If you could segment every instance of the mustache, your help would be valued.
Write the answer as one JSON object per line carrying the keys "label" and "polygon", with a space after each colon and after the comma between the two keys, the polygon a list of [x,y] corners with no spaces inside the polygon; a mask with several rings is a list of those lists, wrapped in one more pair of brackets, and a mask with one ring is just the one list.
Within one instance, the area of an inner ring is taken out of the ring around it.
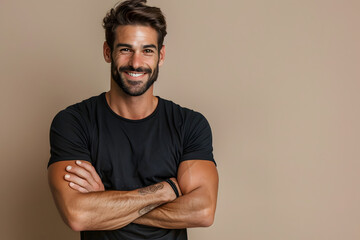
{"label": "mustache", "polygon": [[152,70],[150,68],[146,68],[140,67],[135,69],[134,67],[130,66],[123,66],[125,67],[120,67],[119,70],[119,72],[129,71],[136,72],[144,72],[150,74],[152,73]]}

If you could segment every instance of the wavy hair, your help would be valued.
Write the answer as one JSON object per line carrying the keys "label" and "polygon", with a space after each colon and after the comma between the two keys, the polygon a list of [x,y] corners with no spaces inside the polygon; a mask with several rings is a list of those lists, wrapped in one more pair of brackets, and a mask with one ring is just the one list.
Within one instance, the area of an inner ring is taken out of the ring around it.
{"label": "wavy hair", "polygon": [[112,52],[115,39],[115,30],[118,26],[125,25],[134,25],[149,26],[156,30],[158,37],[158,50],[160,50],[163,44],[164,39],[167,33],[166,28],[166,22],[165,17],[161,12],[160,8],[147,6],[146,4],[146,0],[128,0],[117,5],[108,12],[103,20],[103,26],[105,30],[105,35],[106,41]]}

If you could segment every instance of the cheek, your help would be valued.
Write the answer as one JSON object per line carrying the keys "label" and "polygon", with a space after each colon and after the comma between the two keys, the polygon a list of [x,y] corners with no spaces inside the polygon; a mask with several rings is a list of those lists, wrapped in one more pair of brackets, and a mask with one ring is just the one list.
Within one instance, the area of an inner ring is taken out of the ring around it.
{"label": "cheek", "polygon": [[157,66],[159,62],[158,59],[149,59],[144,63],[152,69],[155,69]]}
{"label": "cheek", "polygon": [[122,66],[127,65],[130,59],[130,57],[125,55],[115,55],[114,57],[113,55],[112,61],[118,66]]}

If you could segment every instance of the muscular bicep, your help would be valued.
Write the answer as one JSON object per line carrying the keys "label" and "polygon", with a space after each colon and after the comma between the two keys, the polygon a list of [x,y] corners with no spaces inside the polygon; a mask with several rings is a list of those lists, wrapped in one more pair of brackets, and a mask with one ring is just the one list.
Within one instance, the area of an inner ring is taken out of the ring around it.
{"label": "muscular bicep", "polygon": [[63,179],[66,174],[66,167],[70,165],[71,166],[75,166],[75,160],[69,160],[67,161],[62,161],[56,162],[50,165],[48,169],[48,180],[49,184],[54,200],[59,211],[65,222],[67,218],[65,217],[69,215],[69,206],[72,201],[77,195],[82,194],[69,187],[68,182]]}
{"label": "muscular bicep", "polygon": [[50,188],[53,193],[61,193],[66,194],[77,193],[73,189],[69,188],[68,183],[69,182],[65,181],[64,177],[67,173],[66,171],[66,167],[69,166],[75,167],[76,166],[75,161],[77,160],[68,160],[66,161],[62,161],[56,162],[50,165],[48,169],[48,180]]}
{"label": "muscular bicep", "polygon": [[177,179],[181,190],[183,194],[187,194],[191,192],[196,189],[201,188],[207,192],[208,196],[212,198],[216,202],[218,187],[218,175],[216,167],[214,162],[205,160],[188,160],[182,162],[179,166]]}

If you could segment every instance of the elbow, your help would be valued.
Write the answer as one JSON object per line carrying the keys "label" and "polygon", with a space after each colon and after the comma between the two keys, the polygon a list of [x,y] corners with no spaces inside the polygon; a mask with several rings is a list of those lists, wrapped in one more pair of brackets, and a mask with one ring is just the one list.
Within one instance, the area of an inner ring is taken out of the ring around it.
{"label": "elbow", "polygon": [[75,219],[68,219],[66,220],[65,221],[65,222],[67,225],[68,226],[74,231],[78,232],[86,230],[84,226],[81,222],[82,221],[79,221]]}
{"label": "elbow", "polygon": [[86,218],[83,213],[73,209],[68,211],[67,212],[66,214],[62,214],[63,219],[66,225],[74,231],[80,232],[81,231],[89,230],[85,220]]}
{"label": "elbow", "polygon": [[202,216],[200,223],[200,227],[210,227],[214,222],[215,215],[215,211],[212,209],[205,209],[202,211],[202,213],[203,211]]}
{"label": "elbow", "polygon": [[197,217],[192,219],[194,220],[193,225],[195,227],[210,227],[214,222],[215,214],[215,210],[211,208],[206,208],[204,209],[198,210]]}
{"label": "elbow", "polygon": [[86,230],[86,228],[83,222],[80,217],[75,215],[76,214],[72,214],[70,215],[65,217],[64,220],[64,221],[68,227],[70,227],[73,231],[77,231],[77,232]]}

